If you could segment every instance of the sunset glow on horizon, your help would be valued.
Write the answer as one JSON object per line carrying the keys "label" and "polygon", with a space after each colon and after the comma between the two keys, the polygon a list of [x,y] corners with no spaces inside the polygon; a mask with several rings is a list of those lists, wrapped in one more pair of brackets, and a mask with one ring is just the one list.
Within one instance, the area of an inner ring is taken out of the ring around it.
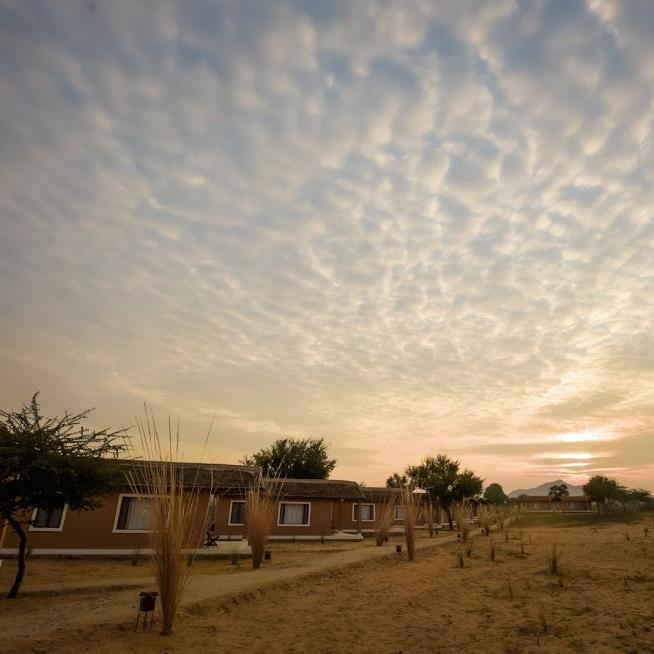
{"label": "sunset glow on horizon", "polygon": [[93,408],[93,426],[131,426],[147,401],[160,421],[179,417],[185,457],[198,458],[210,423],[209,459],[232,463],[284,436],[323,436],[338,464],[331,477],[377,484],[428,454],[446,453],[508,492],[559,478],[581,484],[591,474],[607,474],[634,488],[654,486],[654,3],[570,0],[565,2],[470,1],[454,2],[171,2],[3,2],[0,8],[0,111],[2,162],[0,202],[0,409],[15,409],[39,390],[46,415]]}

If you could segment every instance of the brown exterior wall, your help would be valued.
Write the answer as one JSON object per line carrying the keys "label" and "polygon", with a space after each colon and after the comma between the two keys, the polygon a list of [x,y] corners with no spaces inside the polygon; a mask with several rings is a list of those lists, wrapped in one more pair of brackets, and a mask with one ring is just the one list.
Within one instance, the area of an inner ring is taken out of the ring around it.
{"label": "brown exterior wall", "polygon": [[[66,511],[62,531],[28,531],[28,546],[37,554],[42,550],[54,550],[58,553],[87,553],[80,550],[89,550],[89,554],[110,553],[103,550],[111,550],[118,554],[132,552],[137,549],[145,550],[150,547],[148,533],[113,533],[120,494],[104,498],[100,507],[91,511],[76,512]],[[338,507],[342,506],[343,524],[356,529],[356,524],[351,521],[351,502],[328,499],[285,498],[281,502],[310,502],[309,526],[291,526],[277,525],[279,510],[278,506],[271,530],[271,536],[278,537],[294,538],[327,536],[338,529]],[[218,496],[208,509],[209,493],[202,493],[198,509],[198,519],[202,524],[197,525],[204,541],[205,531],[211,523],[215,523],[215,531],[220,539],[237,538],[245,535],[245,526],[229,526],[228,522],[231,500],[243,500],[243,494]],[[18,540],[13,531],[8,529],[4,546],[4,550],[12,550],[18,547]]]}
{"label": "brown exterior wall", "polygon": [[[66,511],[62,531],[28,531],[28,547],[36,549],[72,550],[87,549],[92,550],[115,549],[127,549],[132,550],[149,548],[149,535],[145,533],[113,533],[113,531],[120,494],[116,494],[103,499],[101,507],[88,511]],[[18,548],[18,540],[10,527],[7,532],[4,548]],[[200,499],[198,507],[198,520],[203,522],[209,494],[204,494]]]}

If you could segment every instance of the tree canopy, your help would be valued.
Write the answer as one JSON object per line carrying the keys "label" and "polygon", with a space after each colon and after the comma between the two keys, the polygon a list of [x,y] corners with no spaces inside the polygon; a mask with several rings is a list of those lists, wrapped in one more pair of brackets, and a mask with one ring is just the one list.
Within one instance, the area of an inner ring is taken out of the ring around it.
{"label": "tree canopy", "polygon": [[407,485],[408,479],[406,475],[401,475],[398,473],[394,473],[386,479],[386,488],[401,488]]}
{"label": "tree canopy", "polygon": [[614,498],[618,488],[618,483],[614,480],[601,475],[597,475],[590,478],[583,488],[584,493],[590,497],[592,501],[596,501],[598,512],[603,505],[606,513],[606,505],[607,501]]}
{"label": "tree canopy", "polygon": [[91,409],[75,415],[65,414],[61,417],[47,418],[41,415],[37,393],[29,404],[23,405],[19,411],[7,412],[0,409],[0,515],[15,531],[19,539],[19,562],[16,579],[8,597],[16,597],[24,575],[27,534],[24,527],[32,523],[31,512],[36,508],[68,507],[72,511],[94,509],[102,503],[99,497],[114,489],[122,477],[122,473],[110,459],[126,449],[125,430],[86,430],[80,423],[88,417]]}
{"label": "tree canopy", "polygon": [[570,495],[568,487],[566,483],[560,484],[555,484],[550,487],[548,495],[555,501],[560,501],[563,497],[567,497]]}
{"label": "tree canopy", "polygon": [[269,447],[242,459],[242,463],[261,467],[265,474],[273,473],[283,477],[302,479],[327,479],[336,465],[336,460],[328,457],[327,444],[323,438],[316,439],[312,438],[299,439],[291,438],[283,438],[277,440]]}
{"label": "tree canopy", "polygon": [[485,490],[483,496],[486,499],[491,501],[495,504],[499,506],[505,505],[508,501],[508,497],[499,483],[491,483]]}
{"label": "tree canopy", "polygon": [[460,471],[460,462],[449,458],[445,455],[440,454],[435,457],[431,456],[425,457],[420,464],[407,467],[406,474],[414,483],[418,487],[425,491],[431,500],[440,504],[447,513],[450,530],[452,527],[451,505],[455,503],[480,494],[483,486],[483,480],[468,469]]}

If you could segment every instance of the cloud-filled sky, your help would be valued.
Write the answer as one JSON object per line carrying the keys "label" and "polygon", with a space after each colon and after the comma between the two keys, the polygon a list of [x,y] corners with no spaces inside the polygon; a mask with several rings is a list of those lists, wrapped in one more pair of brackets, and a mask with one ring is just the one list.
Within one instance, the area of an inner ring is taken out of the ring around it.
{"label": "cloud-filled sky", "polygon": [[187,458],[193,458],[212,419],[211,458],[232,462],[283,435],[326,437],[339,463],[333,476],[375,483],[429,453],[446,452],[508,490],[561,477],[574,483],[599,471],[636,486],[654,487],[654,7],[648,0],[399,2],[94,1],[58,3],[2,0],[0,10],[0,407],[13,409],[39,389],[44,409],[51,413],[97,406],[92,424],[129,425],[148,401],[163,422],[169,414],[179,417]]}

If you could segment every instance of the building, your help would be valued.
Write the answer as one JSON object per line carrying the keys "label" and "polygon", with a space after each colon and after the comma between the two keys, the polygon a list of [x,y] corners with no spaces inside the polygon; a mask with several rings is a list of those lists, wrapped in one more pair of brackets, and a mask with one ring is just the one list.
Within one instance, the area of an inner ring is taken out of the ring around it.
{"label": "building", "polygon": [[[313,540],[356,539],[375,530],[379,517],[378,502],[370,499],[356,482],[340,480],[260,479],[261,471],[258,467],[239,465],[177,463],[176,469],[190,487],[201,489],[197,509],[200,552],[215,553],[216,548],[204,548],[206,532],[210,530],[218,540],[218,551],[231,551],[237,542],[246,536],[245,493],[260,481],[264,484],[280,484],[282,489],[273,493],[278,499],[269,539]],[[66,506],[34,508],[31,517],[32,523],[28,528],[28,547],[32,555],[103,556],[131,556],[138,552],[149,553],[148,514],[143,504],[148,500],[127,482],[127,475],[139,479],[138,468],[148,464],[144,463],[125,463],[126,481],[120,491],[100,499],[100,506],[90,511],[69,511]],[[15,555],[18,550],[18,540],[12,529],[7,529],[2,555]],[[398,511],[398,525],[402,521]]]}
{"label": "building", "polygon": [[522,495],[517,498],[513,498],[509,500],[511,505],[518,506],[521,511],[530,512],[587,512],[592,510],[592,505],[590,497],[583,495],[570,496],[556,499],[548,495]]}

